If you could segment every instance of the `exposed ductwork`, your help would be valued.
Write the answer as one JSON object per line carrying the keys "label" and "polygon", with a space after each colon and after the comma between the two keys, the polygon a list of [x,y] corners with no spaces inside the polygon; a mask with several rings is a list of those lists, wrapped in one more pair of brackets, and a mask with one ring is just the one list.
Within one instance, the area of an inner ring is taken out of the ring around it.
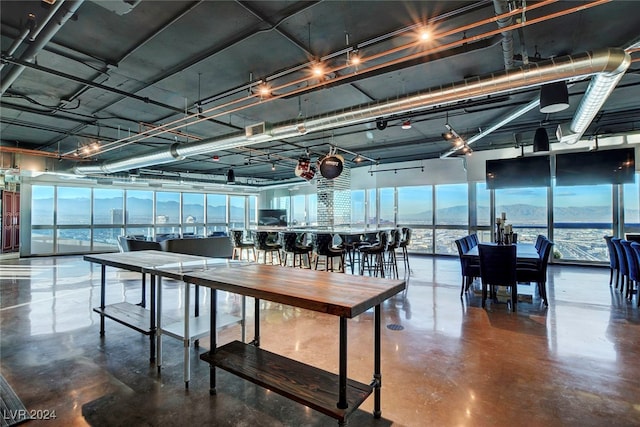
{"label": "exposed ductwork", "polygon": [[[508,70],[514,68],[514,58],[513,37],[512,30],[501,32],[502,38],[502,42],[501,42],[504,60],[505,69]],[[494,0],[493,2],[495,11],[498,16],[508,13],[510,11],[508,2],[504,0]],[[499,28],[510,27],[513,23],[513,16],[508,16],[508,17],[496,20]]]}
{"label": "exposed ductwork", "polygon": [[[373,120],[379,117],[420,111],[459,101],[506,93],[515,90],[533,87],[560,80],[577,80],[596,75],[576,112],[571,138],[580,138],[595,115],[631,63],[630,55],[623,50],[611,48],[582,54],[565,56],[485,76],[465,80],[443,87],[432,88],[403,98],[371,103],[344,110],[306,119],[304,125],[307,132],[318,132]],[[79,174],[97,174],[112,173],[149,166],[168,163],[191,156],[205,154],[215,151],[237,148],[271,140],[300,137],[297,121],[293,120],[287,123],[275,124],[269,133],[259,140],[248,140],[244,132],[217,138],[211,138],[188,144],[174,144],[169,148],[147,154],[104,163],[100,165],[75,167],[75,172]]]}

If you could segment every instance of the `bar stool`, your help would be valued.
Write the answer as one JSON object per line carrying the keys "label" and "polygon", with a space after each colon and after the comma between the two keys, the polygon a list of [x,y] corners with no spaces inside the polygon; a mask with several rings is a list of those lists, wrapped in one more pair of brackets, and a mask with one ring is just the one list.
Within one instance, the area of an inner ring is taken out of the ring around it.
{"label": "bar stool", "polygon": [[351,271],[353,275],[355,272],[355,265],[360,263],[360,254],[357,248],[361,242],[362,234],[345,234],[347,233],[339,235],[342,242],[342,245],[345,251]]}
{"label": "bar stool", "polygon": [[[304,233],[299,234],[295,232],[283,232],[281,235],[284,256],[283,263],[284,267],[288,265],[289,255],[291,255],[293,267],[304,267],[303,261],[303,257],[306,256],[307,264],[311,269],[310,254],[312,250],[311,246],[302,244],[302,238]],[[296,265],[296,261],[298,261],[298,265]]]}
{"label": "bar stool", "polygon": [[400,231],[397,229],[393,229],[389,231],[389,238],[387,246],[384,254],[385,256],[385,266],[389,272],[388,277],[393,278],[398,278],[398,271],[397,262],[396,251],[399,247],[400,239]]}
{"label": "bar stool", "polygon": [[400,241],[399,246],[402,251],[402,258],[404,265],[405,271],[411,271],[410,268],[408,253],[408,247],[411,241],[412,228],[404,227],[402,229],[402,236]]}
{"label": "bar stool", "polygon": [[367,246],[363,246],[359,248],[362,258],[360,273],[362,276],[366,268],[368,273],[370,276],[373,268],[373,275],[377,277],[378,273],[384,278],[385,277],[384,266],[384,254],[386,250],[388,237],[386,232],[382,232],[378,234],[379,238],[378,243]]}
{"label": "bar stool", "polygon": [[315,259],[315,263],[314,267],[317,271],[320,257],[325,257],[325,271],[335,271],[333,261],[337,256],[340,260],[340,265],[339,272],[345,272],[344,265],[344,257],[345,251],[343,248],[333,247],[333,235],[326,233],[316,233],[314,237],[313,247]]}
{"label": "bar stool", "polygon": [[237,255],[239,260],[243,260],[243,252],[246,251],[247,255],[246,259],[249,261],[249,251],[252,250],[254,262],[256,259],[256,252],[254,242],[244,239],[244,230],[232,230],[232,242],[233,244],[232,259],[236,259]]}
{"label": "bar stool", "polygon": [[255,239],[256,262],[260,262],[260,253],[264,253],[263,263],[267,265],[267,254],[271,255],[271,262],[273,265],[274,257],[274,252],[277,256],[278,264],[281,264],[280,249],[281,251],[282,247],[279,243],[273,241],[271,233],[264,231],[257,231]]}

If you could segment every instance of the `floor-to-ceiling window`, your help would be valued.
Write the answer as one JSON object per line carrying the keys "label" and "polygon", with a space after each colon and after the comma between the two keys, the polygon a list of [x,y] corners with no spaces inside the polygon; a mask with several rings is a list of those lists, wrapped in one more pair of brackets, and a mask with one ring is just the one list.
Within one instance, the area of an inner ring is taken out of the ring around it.
{"label": "floor-to-ceiling window", "polygon": [[530,188],[521,188],[499,189],[495,190],[495,215],[500,217],[503,212],[506,214],[506,223],[512,225],[514,233],[517,233],[518,242],[535,242],[538,234],[548,235],[547,206],[547,187],[532,187]]}
{"label": "floor-to-ceiling window", "polygon": [[627,233],[640,234],[640,209],[639,205],[640,195],[640,191],[639,174],[635,174],[635,181],[631,184],[623,184],[623,191],[624,218],[623,229],[623,236]]}
{"label": "floor-to-ceiling window", "polygon": [[[30,230],[22,233],[30,240],[30,255],[43,255],[118,250],[117,236],[127,235],[142,239],[153,239],[158,240],[190,234],[201,236],[228,232],[227,214],[231,223],[241,228],[248,222],[255,221],[255,208],[258,198],[254,195],[232,196],[220,194],[189,193],[113,188],[70,187],[57,185],[31,185],[31,209]],[[228,209],[227,198],[231,202]],[[246,212],[248,205],[250,212]]]}
{"label": "floor-to-ceiling window", "polygon": [[123,227],[125,223],[124,212],[124,191],[119,189],[95,188],[93,192],[93,250],[107,250],[117,248],[117,237],[123,234]]}
{"label": "floor-to-ceiling window", "polygon": [[204,233],[205,219],[205,213],[204,194],[200,193],[182,193],[182,235],[200,235]]}
{"label": "floor-to-ceiling window", "polygon": [[206,194],[207,208],[206,214],[207,216],[207,235],[217,232],[225,231],[227,224],[227,196],[222,194]]}
{"label": "floor-to-ceiling window", "polygon": [[306,225],[306,198],[304,194],[300,195],[295,195],[291,197],[291,204],[292,208],[288,215],[290,215],[289,224],[293,226],[302,226]]}
{"label": "floor-to-ceiling window", "polygon": [[126,195],[126,214],[127,220],[126,235],[135,236],[139,238],[146,238],[153,235],[154,206],[153,201],[153,192],[146,190],[127,190]]}
{"label": "floor-to-ceiling window", "polygon": [[57,214],[56,222],[57,226],[56,245],[56,253],[62,253],[91,251],[91,189],[79,187],[58,187],[56,200]]}
{"label": "floor-to-ceiling window", "polygon": [[456,239],[468,234],[468,219],[469,215],[468,196],[468,186],[465,182],[464,184],[457,184],[435,185],[435,252],[438,254],[457,254],[457,249],[454,243]]}
{"label": "floor-to-ceiling window", "polygon": [[180,222],[181,218],[180,209],[180,193],[176,192],[156,192],[156,205],[155,222],[156,226],[155,231],[155,236],[159,239],[180,237]]}
{"label": "floor-to-ceiling window", "polygon": [[243,196],[229,196],[229,227],[232,229],[244,229],[246,225],[245,221],[245,217],[246,209],[245,202],[246,198]]}
{"label": "floor-to-ceiling window", "polygon": [[433,253],[433,186],[413,186],[411,187],[398,187],[397,190],[397,216],[399,225],[413,228],[412,229],[411,251],[425,253]]}
{"label": "floor-to-ceiling window", "polygon": [[31,213],[31,237],[30,239],[31,253],[35,255],[42,254],[49,254],[54,253],[54,225],[55,203],[54,186],[44,186],[34,185],[32,188]]}
{"label": "floor-to-ceiling window", "polygon": [[493,227],[490,208],[490,195],[491,191],[487,189],[487,186],[485,182],[479,182],[475,184],[476,190],[476,225],[478,238],[482,242],[489,242],[493,241],[492,235],[493,231]]}
{"label": "floor-to-ceiling window", "polygon": [[553,212],[554,222],[553,226],[554,256],[556,260],[585,261],[608,261],[608,255],[604,235],[609,235],[613,233],[612,185],[608,184],[601,185],[555,187],[553,201]]}
{"label": "floor-to-ceiling window", "polygon": [[381,227],[387,227],[392,226],[396,223],[395,210],[395,188],[379,188],[379,204],[378,225]]}
{"label": "floor-to-ceiling window", "polygon": [[351,192],[351,226],[359,228],[364,227],[365,221],[366,212],[365,207],[365,190],[355,190]]}

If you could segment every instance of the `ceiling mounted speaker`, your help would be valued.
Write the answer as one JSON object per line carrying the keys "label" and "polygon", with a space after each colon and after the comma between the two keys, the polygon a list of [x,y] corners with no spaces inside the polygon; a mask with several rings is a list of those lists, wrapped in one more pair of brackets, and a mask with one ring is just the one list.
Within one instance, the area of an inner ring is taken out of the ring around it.
{"label": "ceiling mounted speaker", "polygon": [[533,143],[533,152],[545,152],[550,150],[550,147],[548,135],[546,129],[540,126],[536,131],[534,136]]}
{"label": "ceiling mounted speaker", "polygon": [[327,179],[333,179],[339,177],[343,170],[344,166],[344,160],[342,155],[331,154],[324,157],[319,163],[319,169],[322,176]]}
{"label": "ceiling mounted speaker", "polygon": [[569,107],[567,82],[561,81],[543,85],[540,90],[540,112],[545,114],[549,113],[553,113],[565,110]]}

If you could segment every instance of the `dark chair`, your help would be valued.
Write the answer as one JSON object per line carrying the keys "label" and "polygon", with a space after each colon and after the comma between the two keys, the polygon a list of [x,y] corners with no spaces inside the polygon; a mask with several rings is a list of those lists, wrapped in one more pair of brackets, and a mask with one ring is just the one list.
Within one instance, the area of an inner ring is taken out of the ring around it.
{"label": "dark chair", "polygon": [[347,233],[339,235],[342,242],[342,247],[344,248],[348,264],[349,264],[352,274],[356,273],[355,272],[355,266],[360,263],[360,254],[357,249],[361,242],[362,235],[358,234],[345,234]]}
{"label": "dark chair", "polygon": [[469,246],[472,247],[474,247],[478,245],[479,243],[478,235],[475,233],[473,233],[468,236],[473,246]]}
{"label": "dark chair", "polygon": [[538,252],[540,251],[540,247],[543,240],[547,238],[544,235],[540,234],[536,237],[535,247]]}
{"label": "dark chair", "polygon": [[280,249],[281,251],[282,247],[274,238],[273,234],[265,231],[257,231],[255,237],[254,245],[256,252],[256,262],[259,262],[260,257],[260,253],[263,253],[264,255],[263,259],[265,264],[267,263],[267,255],[271,255],[271,263],[274,264],[274,252],[277,256],[278,264],[281,264]]}
{"label": "dark chair", "polygon": [[402,251],[402,258],[404,263],[405,271],[410,271],[410,267],[408,253],[408,247],[411,242],[412,228],[402,227],[402,236],[400,241],[399,246]]}
{"label": "dark chair", "polygon": [[484,308],[487,295],[487,288],[495,286],[505,286],[511,288],[511,301],[512,311],[517,311],[517,289],[516,266],[516,245],[495,245],[479,244],[478,247],[480,271],[480,276],[482,283],[482,305]]}
{"label": "dark chair", "polygon": [[625,296],[631,300],[636,289],[638,281],[640,280],[640,267],[638,264],[638,260],[634,251],[632,248],[632,241],[626,240],[620,240],[625,256],[628,270],[627,288]]}
{"label": "dark chair", "polygon": [[618,269],[620,280],[620,292],[625,292],[625,285],[628,281],[628,265],[624,250],[621,243],[622,239],[618,238],[612,238],[611,241],[615,250],[618,261]]}
{"label": "dark chair", "polygon": [[379,272],[381,277],[385,277],[384,264],[384,256],[388,241],[388,236],[386,232],[380,232],[378,235],[378,242],[368,246],[363,246],[359,248],[362,258],[360,274],[363,275],[366,268],[369,275],[372,275],[372,269],[374,276],[378,276]]}
{"label": "dark chair", "polygon": [[313,249],[315,260],[314,267],[317,271],[320,257],[325,257],[325,270],[330,271],[335,271],[333,261],[336,257],[340,259],[340,267],[338,271],[344,272],[344,261],[345,249],[333,246],[333,235],[328,233],[319,233],[314,234],[313,243]]}
{"label": "dark chair", "polygon": [[[640,243],[636,242],[637,241],[632,241],[631,246],[633,252],[635,256],[636,264],[637,262],[638,266],[639,271],[638,276],[640,276]],[[640,307],[640,283],[637,278],[635,281],[636,302],[638,307]]]}
{"label": "dark chair", "polygon": [[471,284],[475,278],[480,276],[480,268],[478,263],[469,258],[463,256],[469,249],[464,239],[457,239],[455,242],[458,252],[461,266],[461,271],[462,279],[460,297],[470,288]]}
{"label": "dark chair", "polygon": [[384,255],[384,263],[389,273],[386,277],[394,278],[398,278],[398,271],[397,262],[396,251],[399,247],[401,237],[399,229],[391,229],[388,234],[389,239],[386,248]]}
{"label": "dark chair", "polygon": [[615,236],[604,236],[606,243],[608,251],[609,258],[610,278],[609,285],[611,286],[613,282],[614,275],[615,273],[615,287],[618,288],[619,276],[619,263],[616,251],[611,240]]}
{"label": "dark chair", "polygon": [[291,255],[293,267],[304,267],[303,258],[306,257],[307,264],[310,269],[310,254],[312,250],[311,246],[303,244],[302,239],[305,233],[287,232],[283,232],[281,238],[284,256],[283,265],[287,267],[289,255]]}
{"label": "dark chair", "polygon": [[249,251],[251,250],[253,254],[254,262],[256,259],[256,251],[254,242],[247,240],[244,235],[244,230],[232,230],[231,236],[232,240],[233,248],[232,255],[231,259],[236,259],[237,255],[239,260],[243,260],[243,252],[246,251],[247,255],[247,260],[249,260]]}
{"label": "dark chair", "polygon": [[546,289],[547,271],[548,263],[553,245],[555,244],[544,237],[541,242],[539,253],[539,260],[533,263],[531,262],[518,262],[516,270],[517,280],[519,282],[535,282],[537,285],[539,294],[544,302],[545,306],[548,306],[548,301]]}

